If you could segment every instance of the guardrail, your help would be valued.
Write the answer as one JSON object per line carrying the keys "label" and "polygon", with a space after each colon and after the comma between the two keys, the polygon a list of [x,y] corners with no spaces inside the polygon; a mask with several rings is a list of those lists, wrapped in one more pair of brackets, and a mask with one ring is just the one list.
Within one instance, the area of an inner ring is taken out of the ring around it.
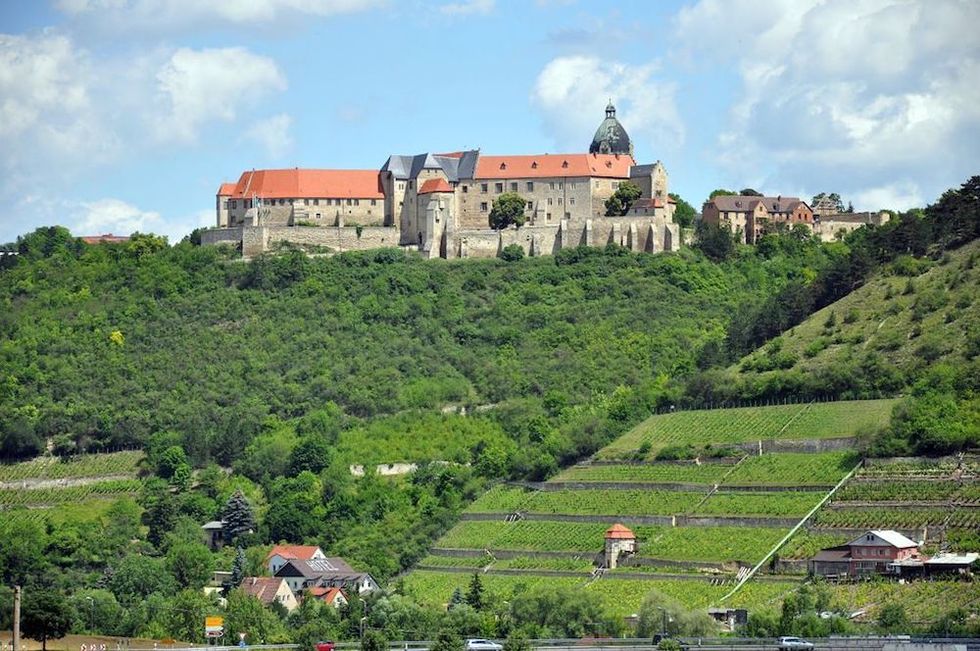
{"label": "guardrail", "polygon": [[[980,645],[980,638],[885,636],[833,636],[826,638],[809,638],[817,650],[824,651],[841,651],[857,649],[880,649],[887,645],[965,645],[969,647]],[[528,640],[532,648],[555,651],[559,649],[657,649],[651,638],[598,638],[534,639]],[[773,638],[751,638],[719,637],[709,638],[677,637],[676,641],[693,650],[714,651],[778,648],[778,640]],[[126,651],[202,651],[239,651],[243,648],[258,650],[282,650],[301,649],[299,644],[269,644],[271,645],[223,646],[202,645],[180,646],[131,647]],[[436,642],[427,640],[389,641],[389,651],[428,651]],[[360,649],[360,641],[334,642],[334,648],[339,651]]]}

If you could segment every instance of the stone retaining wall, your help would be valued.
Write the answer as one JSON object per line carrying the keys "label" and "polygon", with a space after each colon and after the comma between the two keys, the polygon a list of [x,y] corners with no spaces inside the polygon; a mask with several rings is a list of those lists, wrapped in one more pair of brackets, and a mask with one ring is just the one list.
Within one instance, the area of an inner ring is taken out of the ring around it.
{"label": "stone retaining wall", "polygon": [[[617,523],[628,524],[672,526],[730,526],[790,528],[799,522],[798,518],[757,517],[745,516],[687,516],[683,515],[671,516],[667,515],[653,516],[625,515],[589,515],[526,513],[520,512],[520,519],[528,521],[547,521],[613,524]],[[515,514],[502,512],[488,512],[486,513],[463,513],[460,517],[460,521],[504,521]]]}
{"label": "stone retaining wall", "polygon": [[740,443],[732,445],[737,449],[754,454],[762,453],[777,452],[789,452],[816,453],[832,451],[848,450],[856,447],[857,443],[856,437],[842,437],[838,438],[814,439],[774,439]]}

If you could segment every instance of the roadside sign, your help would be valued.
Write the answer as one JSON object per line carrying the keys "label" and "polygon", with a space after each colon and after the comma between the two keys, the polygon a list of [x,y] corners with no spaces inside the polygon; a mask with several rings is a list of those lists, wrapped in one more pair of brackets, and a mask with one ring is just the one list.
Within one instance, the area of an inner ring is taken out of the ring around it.
{"label": "roadside sign", "polygon": [[223,636],[223,617],[219,616],[207,616],[205,619],[205,635],[209,638],[215,638]]}

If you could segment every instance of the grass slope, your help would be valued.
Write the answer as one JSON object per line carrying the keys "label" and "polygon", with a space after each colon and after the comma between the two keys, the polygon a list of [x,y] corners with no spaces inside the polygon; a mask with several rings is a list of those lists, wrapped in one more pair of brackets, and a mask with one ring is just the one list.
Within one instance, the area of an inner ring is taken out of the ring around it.
{"label": "grass slope", "polygon": [[863,286],[836,302],[820,310],[770,343],[745,357],[731,369],[746,378],[762,382],[781,371],[773,370],[774,366],[810,374],[850,365],[868,358],[872,354],[906,374],[912,374],[928,365],[962,359],[965,353],[980,344],[980,303],[976,289],[980,284],[980,264],[976,264],[980,251],[980,241],[946,254],[939,262],[900,260]]}

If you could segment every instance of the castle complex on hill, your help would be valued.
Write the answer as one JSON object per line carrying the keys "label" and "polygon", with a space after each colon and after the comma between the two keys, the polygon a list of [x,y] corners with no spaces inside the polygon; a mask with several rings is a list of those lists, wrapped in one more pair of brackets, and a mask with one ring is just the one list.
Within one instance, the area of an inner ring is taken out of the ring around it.
{"label": "castle complex on hill", "polygon": [[[380,170],[348,170],[290,169],[245,171],[236,183],[222,183],[216,197],[216,227],[202,232],[202,244],[234,244],[247,258],[286,245],[313,251],[336,252],[394,246],[415,248],[426,257],[458,258],[496,256],[505,246],[517,244],[529,255],[549,255],[564,248],[616,243],[635,251],[658,252],[675,250],[679,245],[678,227],[672,221],[674,205],[668,194],[668,176],[662,163],[639,165],[634,160],[632,143],[610,104],[587,153],[487,156],[476,150],[447,153],[390,156]],[[495,199],[507,192],[519,194],[526,202],[524,225],[497,230],[490,228],[489,218]],[[605,203],[626,180],[638,185],[642,193],[624,215],[606,216]]]}

